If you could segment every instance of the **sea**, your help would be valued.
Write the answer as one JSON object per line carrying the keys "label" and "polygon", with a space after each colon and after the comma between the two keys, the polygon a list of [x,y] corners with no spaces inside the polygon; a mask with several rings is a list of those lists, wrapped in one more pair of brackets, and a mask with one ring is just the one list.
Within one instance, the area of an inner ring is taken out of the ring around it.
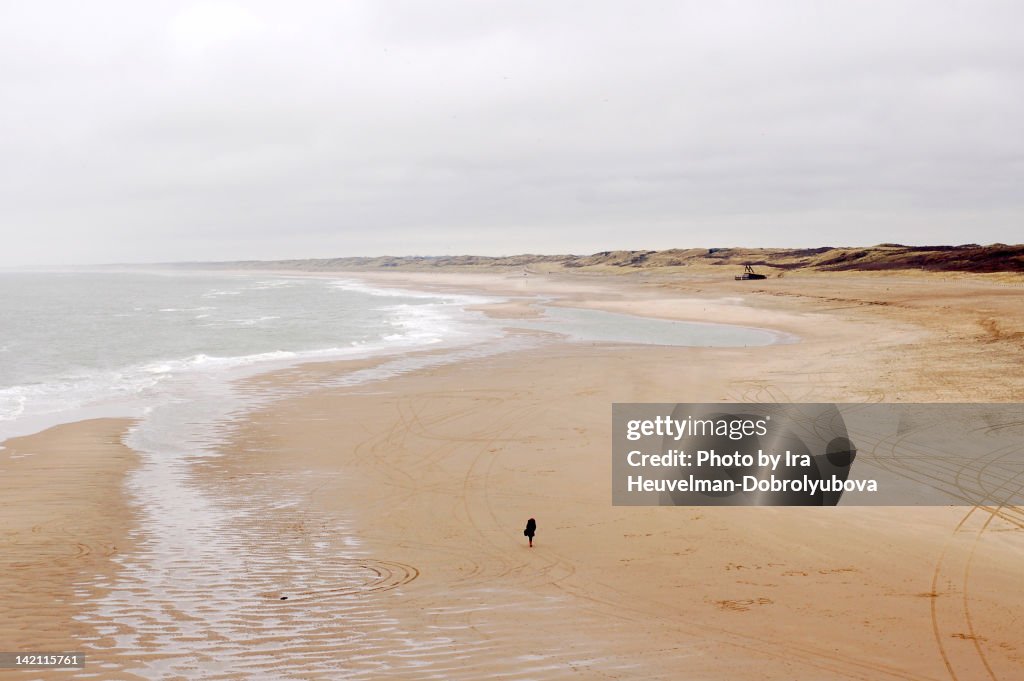
{"label": "sea", "polygon": [[[310,361],[396,356],[426,349],[451,351],[446,359],[508,351],[523,344],[507,335],[508,320],[494,320],[467,307],[500,300],[494,297],[379,287],[344,277],[283,275],[258,273],[155,271],[127,272],[90,271],[0,272],[0,442],[11,436],[30,434],[59,423],[102,416],[149,417],[185,402],[205,417],[242,406],[225,397],[232,384],[245,377]],[[513,326],[553,332],[571,341],[700,346],[766,345],[783,340],[779,334],[761,329],[641,318],[593,310],[547,306],[541,319],[517,320]],[[369,380],[416,368],[418,362],[402,361],[379,371],[359,373],[358,380]]]}
{"label": "sea", "polygon": [[397,354],[423,348],[467,346],[496,339],[496,330],[482,323],[482,315],[462,309],[467,305],[486,301],[481,297],[374,288],[348,279],[219,273],[107,272],[0,272],[0,439],[36,431],[56,423],[98,416],[146,416],[182,400],[189,400],[199,413],[210,413],[209,398],[218,403],[224,398],[224,385],[249,375],[312,360],[351,359]]}

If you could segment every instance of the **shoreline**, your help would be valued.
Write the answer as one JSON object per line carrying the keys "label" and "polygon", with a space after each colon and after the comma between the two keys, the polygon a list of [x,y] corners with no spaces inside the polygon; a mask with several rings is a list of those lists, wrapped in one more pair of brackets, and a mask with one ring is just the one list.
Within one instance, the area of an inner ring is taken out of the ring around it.
{"label": "shoreline", "polygon": [[[529,280],[531,296],[561,295],[577,306],[666,318],[709,313],[725,319],[759,319],[799,333],[803,342],[742,349],[547,342],[492,356],[460,359],[354,386],[324,385],[323,377],[344,376],[365,366],[357,361],[314,361],[252,377],[253,388],[289,394],[227,425],[225,455],[194,463],[188,480],[208,498],[222,498],[222,527],[239,537],[251,575],[223,584],[224,595],[243,599],[231,616],[211,610],[206,634],[195,633],[204,665],[221,653],[286,645],[261,623],[278,619],[284,634],[305,641],[290,661],[251,661],[262,674],[331,674],[316,641],[329,640],[353,678],[439,673],[455,679],[473,676],[460,659],[504,676],[559,677],[569,672],[673,678],[682,654],[692,672],[712,678],[787,678],[825,674],[838,678],[931,678],[952,664],[965,679],[984,662],[1005,675],[1022,670],[1012,629],[1001,624],[1023,615],[1012,568],[1024,553],[1005,519],[976,524],[971,509],[831,509],[633,509],[610,506],[607,405],[613,401],[1013,401],[1024,399],[1005,363],[1017,342],[1018,303],[989,286],[935,289],[932,285],[890,281],[885,292],[849,278],[831,290],[799,291],[799,283],[752,289],[729,283],[708,292],[706,282],[572,282]],[[96,656],[123,678],[134,654],[156,668],[183,669],[181,655],[141,637],[130,651],[109,638]],[[535,304],[507,300],[494,311],[511,324],[535,311]],[[521,521],[535,514],[540,526],[533,552],[522,545]],[[997,314],[1002,305],[1014,313],[993,332],[973,316]],[[500,279],[482,283],[484,293],[520,284]],[[482,285],[453,277],[435,280],[438,287]],[[86,503],[76,501],[61,507],[95,518]],[[971,393],[951,382],[957,373],[971,377]],[[204,609],[185,600],[177,617]],[[952,362],[952,376],[936,376],[937,366]],[[942,307],[966,299],[971,308]],[[914,649],[942,653],[916,657]]]}
{"label": "shoreline", "polygon": [[[489,274],[475,275],[467,282],[462,273],[438,278],[431,273],[418,278],[416,273],[398,273],[393,282],[388,272],[374,278],[375,273],[353,272],[321,273],[313,272],[241,270],[227,273],[243,275],[248,277],[265,275],[350,281],[367,285],[368,289],[406,292],[415,297],[425,293],[445,296],[498,298],[490,302],[468,300],[457,303],[463,310],[481,313],[492,319],[509,320],[510,327],[526,332],[539,331],[528,327],[515,327],[514,321],[541,318],[543,306],[595,310],[644,319],[684,322],[699,325],[724,326],[767,333],[775,337],[774,344],[800,341],[796,334],[777,328],[780,319],[764,318],[762,326],[744,322],[744,315],[758,314],[754,308],[740,306],[740,313],[727,309],[723,321],[707,319],[709,303],[705,302],[701,311],[679,307],[667,314],[654,309],[629,307],[606,301],[596,304],[578,298],[580,293],[598,293],[606,296],[612,289],[571,282],[568,286],[551,281],[542,290],[515,293],[501,285],[510,277]],[[245,381],[253,377],[285,371],[308,364],[372,360],[456,348],[449,339],[438,346],[429,345],[392,348],[384,347],[348,358],[339,349],[306,351],[280,350],[275,352],[298,353],[294,358],[274,358],[240,363],[227,369],[233,374],[224,378],[229,381]],[[11,420],[11,425],[20,422],[27,424],[0,437],[0,453],[6,440],[33,435],[57,426],[95,419],[143,419],[142,410],[134,401],[86,404],[64,412],[35,414]],[[142,272],[164,276],[218,274],[205,271]],[[153,361],[179,363],[190,358],[173,357]],[[249,360],[249,356],[211,358],[221,360]],[[609,340],[614,344],[630,344],[630,341]],[[710,302],[712,313],[716,313],[715,304]],[[534,278],[533,284],[545,283]]]}

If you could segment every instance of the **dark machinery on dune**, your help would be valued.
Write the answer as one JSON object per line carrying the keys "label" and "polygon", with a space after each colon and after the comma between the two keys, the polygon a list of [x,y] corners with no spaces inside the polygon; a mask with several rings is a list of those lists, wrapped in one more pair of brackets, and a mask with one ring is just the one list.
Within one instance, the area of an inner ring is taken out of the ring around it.
{"label": "dark machinery on dune", "polygon": [[766,275],[755,273],[751,265],[747,263],[744,267],[744,271],[742,275],[735,276],[735,280],[762,280],[767,278]]}

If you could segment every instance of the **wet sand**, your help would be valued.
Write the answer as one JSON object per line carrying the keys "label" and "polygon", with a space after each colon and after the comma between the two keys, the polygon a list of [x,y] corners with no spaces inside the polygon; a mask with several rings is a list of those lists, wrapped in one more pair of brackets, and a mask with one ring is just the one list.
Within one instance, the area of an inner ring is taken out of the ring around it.
{"label": "wet sand", "polygon": [[[1024,675],[1024,642],[1015,624],[1024,614],[1019,568],[1024,556],[1023,522],[1018,509],[932,508],[731,509],[611,507],[610,497],[610,404],[617,401],[1024,401],[1020,358],[1024,343],[1021,286],[971,278],[873,276],[811,277],[748,282],[651,278],[415,275],[362,276],[378,283],[494,292],[520,297],[488,311],[509,323],[536,314],[535,296],[558,298],[558,303],[663,317],[741,323],[800,335],[801,343],[754,348],[684,348],[568,343],[546,334],[531,334],[529,347],[501,355],[446,363],[374,383],[324,388],[324,382],[362,367],[343,362],[315,364],[252,381],[252,389],[291,395],[229,425],[225,455],[192,463],[180,479],[208,509],[210,525],[192,529],[202,555],[174,557],[174,543],[159,550],[145,542],[98,569],[111,580],[57,611],[16,610],[0,624],[2,647],[66,647],[62,635],[96,644],[94,678],[124,678],[127,669],[147,678],[332,678],[1011,679]],[[42,512],[83,523],[48,533],[118,547],[127,527],[154,528],[158,521],[134,517],[129,506],[25,495],[16,504],[26,517]],[[54,439],[54,431],[14,443],[41,453],[2,464],[29,467],[46,490],[44,459],[69,446],[132,455],[117,441],[117,421],[62,427],[103,430],[108,439]],[[5,592],[17,587],[43,603],[46,584],[73,584],[98,566],[67,562],[16,583],[5,569]],[[77,486],[116,498],[118,477],[130,470],[97,457],[81,460]],[[19,563],[40,552],[25,543],[34,525],[25,520],[7,533],[4,556]],[[521,529],[531,515],[539,521],[536,546],[528,549]],[[63,624],[74,613],[86,616],[65,632]]]}
{"label": "wet sand", "polygon": [[99,419],[54,427],[34,436],[8,440],[0,456],[0,617],[0,649],[10,652],[29,651],[42,652],[81,651],[83,639],[94,634],[94,626],[76,619],[89,601],[102,596],[112,574],[119,568],[115,559],[133,549],[133,541],[128,535],[136,520],[124,487],[125,476],[139,463],[134,453],[120,442],[129,420]]}

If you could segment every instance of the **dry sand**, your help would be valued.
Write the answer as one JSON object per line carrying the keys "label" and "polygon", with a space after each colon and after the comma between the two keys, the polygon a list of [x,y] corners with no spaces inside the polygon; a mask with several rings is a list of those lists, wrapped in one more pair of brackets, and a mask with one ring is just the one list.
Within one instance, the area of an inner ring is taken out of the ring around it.
{"label": "dry sand", "polygon": [[[195,467],[193,483],[239,511],[230,521],[235,550],[257,556],[248,592],[244,573],[224,585],[249,600],[207,628],[194,622],[193,673],[168,672],[166,678],[324,678],[951,679],[958,681],[1024,679],[1024,599],[1019,574],[1024,555],[1024,526],[1014,508],[1002,518],[977,508],[702,509],[612,507],[610,499],[610,404],[619,401],[1023,401],[1024,317],[1021,286],[968,277],[870,275],[796,276],[757,282],[667,278],[488,275],[359,275],[391,285],[485,291],[521,297],[489,310],[515,327],[515,318],[535,314],[538,295],[569,304],[664,317],[741,323],[796,333],[802,342],[758,348],[704,349],[566,343],[546,336],[528,350],[449,364],[350,388],[317,388],[324,378],[354,370],[350,362],[315,364],[255,381],[253,390],[287,389],[297,395],[233,424],[229,454]],[[12,445],[35,456],[4,461],[4,560],[23,567],[0,574],[0,588],[27,600],[0,619],[0,649],[67,648],[102,623],[68,621],[84,598],[104,598],[102,588],[45,610],[50,593],[68,594],[92,573],[118,570],[96,547],[125,547],[124,534],[133,519],[117,484],[132,458],[116,438],[121,422],[95,422],[63,427]],[[132,669],[131,657],[149,661],[146,676],[159,677],[152,661],[173,656],[158,635],[125,650],[111,638],[93,659]],[[51,547],[79,544],[94,547],[88,557],[44,561]],[[48,475],[60,455],[75,451],[75,474]],[[536,547],[528,549],[521,529],[531,515],[539,521]],[[124,678],[126,674],[93,668],[100,678]]]}

